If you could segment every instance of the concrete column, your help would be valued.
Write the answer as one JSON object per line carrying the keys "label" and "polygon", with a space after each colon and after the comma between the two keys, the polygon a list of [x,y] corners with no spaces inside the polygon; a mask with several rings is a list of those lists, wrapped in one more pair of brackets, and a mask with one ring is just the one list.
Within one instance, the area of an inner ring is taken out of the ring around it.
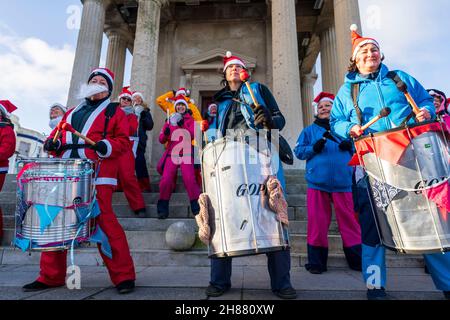
{"label": "concrete column", "polygon": [[95,68],[99,66],[105,17],[105,0],[84,0],[81,22],[78,38],[69,92],[67,107],[76,106],[80,100],[76,98],[81,84],[86,82],[91,71]]}
{"label": "concrete column", "polygon": [[126,58],[126,51],[128,43],[128,40],[121,30],[115,29],[111,29],[106,31],[109,41],[106,62],[106,67],[110,69],[115,75],[114,83],[114,87],[111,98],[114,100],[117,99],[123,85],[124,73]]}
{"label": "concrete column", "polygon": [[[300,82],[298,56],[298,46],[296,22],[295,0],[271,1],[272,11],[272,46],[273,68],[273,93],[277,101],[281,111],[286,119],[286,126],[281,132],[292,148],[294,147],[299,133],[303,128],[302,112],[300,92]],[[301,168],[301,163],[295,159],[294,168]]]}
{"label": "concrete column", "polygon": [[[138,5],[138,13],[135,38],[133,52],[133,58],[131,74],[131,87],[135,90],[142,92],[150,108],[154,113],[155,95],[155,89],[157,74],[157,63],[160,21],[161,6],[167,2],[166,0],[139,0]],[[147,144],[147,161],[151,163],[152,147],[152,143]],[[152,139],[152,132],[147,133],[150,142]]]}
{"label": "concrete column", "polygon": [[318,76],[314,67],[310,74],[302,75],[301,80],[301,91],[303,118],[303,123],[304,127],[310,125],[314,120],[314,109],[312,105],[314,98],[314,86]]}
{"label": "concrete column", "polygon": [[338,65],[337,48],[336,40],[335,27],[331,26],[323,31],[320,35],[321,64],[322,80],[322,85],[323,91],[332,93],[336,94],[343,82],[343,77],[340,77],[339,69]]}
{"label": "concrete column", "polygon": [[358,25],[359,33],[362,30],[360,20],[358,0],[334,0],[334,16],[336,39],[336,44],[337,52],[336,50],[338,65],[338,78],[342,80],[347,72],[347,68],[349,64],[349,60],[351,56],[351,46],[350,25],[354,23]]}

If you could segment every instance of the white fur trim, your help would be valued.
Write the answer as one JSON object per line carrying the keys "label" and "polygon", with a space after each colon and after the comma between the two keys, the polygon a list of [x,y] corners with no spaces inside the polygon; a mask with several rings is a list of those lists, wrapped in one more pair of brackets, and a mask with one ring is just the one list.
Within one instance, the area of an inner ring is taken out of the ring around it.
{"label": "white fur trim", "polygon": [[127,93],[123,93],[119,95],[118,98],[120,99],[124,97],[129,97],[131,100],[132,97],[133,96]]}
{"label": "white fur trim", "polygon": [[136,92],[132,94],[132,98],[137,97],[135,96],[139,96],[144,102],[144,97],[142,93],[138,92]]}
{"label": "white fur trim", "polygon": [[358,26],[356,24],[352,24],[350,27],[350,30],[353,31],[357,31],[358,30]]}
{"label": "white fur trim", "polygon": [[229,51],[226,52],[226,57],[229,58],[232,56],[232,53]]}
{"label": "white fur trim", "polygon": [[352,57],[352,60],[355,60],[357,54],[360,48],[365,45],[371,43],[375,45],[380,49],[380,46],[377,41],[376,41],[372,39],[367,39],[365,40],[360,42],[356,48],[354,49]]}
{"label": "white fur trim", "polygon": [[100,153],[97,151],[96,150],[97,155],[101,158],[107,158],[111,156],[112,152],[112,146],[110,142],[106,139],[104,139],[99,141],[103,141],[106,144],[107,148],[107,153],[104,155]]}
{"label": "white fur trim", "polygon": [[246,67],[242,60],[238,59],[235,59],[227,61],[225,65],[224,64],[223,72],[225,72],[225,71],[229,65],[235,64],[238,65],[242,66],[243,68],[247,68]]}
{"label": "white fur trim", "polygon": [[0,173],[3,173],[8,172],[9,167],[0,167]]}
{"label": "white fur trim", "polygon": [[175,97],[176,96],[182,95],[186,96],[187,94],[186,90],[180,90],[176,91]]}
{"label": "white fur trim", "polygon": [[325,97],[319,100],[319,105],[320,103],[320,102],[324,101],[328,101],[333,103],[334,100],[328,97]]}
{"label": "white fur trim", "polygon": [[94,182],[95,185],[112,185],[116,186],[117,184],[117,180],[116,178],[100,177],[98,178],[96,178]]}

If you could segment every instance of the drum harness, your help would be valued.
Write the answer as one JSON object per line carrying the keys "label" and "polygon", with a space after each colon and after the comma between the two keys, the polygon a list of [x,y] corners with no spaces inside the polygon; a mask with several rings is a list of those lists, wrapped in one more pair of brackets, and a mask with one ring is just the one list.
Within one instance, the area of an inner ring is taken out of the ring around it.
{"label": "drum harness", "polygon": [[[358,104],[358,98],[360,91],[360,83],[351,83],[351,88],[350,90],[353,103],[359,123],[359,125],[362,125],[362,113],[360,108]],[[399,88],[399,83],[403,82],[395,71],[389,71],[386,76],[392,80],[395,84],[398,90],[403,93]],[[412,118],[417,122],[413,108],[411,108],[411,112],[402,122],[398,127],[407,127],[407,122]],[[377,230],[381,244],[383,243],[381,234],[376,215],[375,210],[372,209]],[[371,204],[371,208],[375,208],[373,204],[370,188],[369,181],[367,181],[367,191],[369,194],[369,199]],[[397,233],[400,234],[398,225],[396,219],[393,220],[396,222]],[[353,174],[352,181],[356,184],[355,174]],[[363,164],[361,157],[358,152],[359,162]],[[408,129],[408,134],[411,141],[413,140]],[[420,167],[416,160],[417,165],[419,169],[419,173],[421,173]],[[437,234],[438,234],[436,227],[436,221],[434,227]],[[428,206],[430,207],[429,199],[427,199]],[[443,248],[440,238],[441,248]],[[372,133],[368,134],[373,137]],[[433,221],[435,218],[433,215]],[[401,237],[399,237],[399,238],[401,242]],[[423,180],[423,177],[420,178]],[[378,162],[379,160],[377,156]]]}

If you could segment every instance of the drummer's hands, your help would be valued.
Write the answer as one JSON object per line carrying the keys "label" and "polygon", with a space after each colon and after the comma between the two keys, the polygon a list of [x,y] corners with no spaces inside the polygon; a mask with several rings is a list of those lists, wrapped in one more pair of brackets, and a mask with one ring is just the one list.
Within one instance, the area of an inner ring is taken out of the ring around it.
{"label": "drummer's hands", "polygon": [[426,108],[421,108],[419,113],[417,114],[416,115],[416,119],[420,122],[421,122],[432,119],[431,118],[431,116],[429,112]]}
{"label": "drummer's hands", "polygon": [[61,144],[61,141],[57,140],[55,143],[52,138],[49,138],[49,140],[48,138],[44,144],[44,151],[50,152],[52,151],[56,151],[60,148]]}
{"label": "drummer's hands", "polygon": [[362,132],[361,127],[360,125],[354,125],[350,130],[349,135],[350,133],[350,137],[355,138],[359,137],[360,136],[363,134],[363,130]]}

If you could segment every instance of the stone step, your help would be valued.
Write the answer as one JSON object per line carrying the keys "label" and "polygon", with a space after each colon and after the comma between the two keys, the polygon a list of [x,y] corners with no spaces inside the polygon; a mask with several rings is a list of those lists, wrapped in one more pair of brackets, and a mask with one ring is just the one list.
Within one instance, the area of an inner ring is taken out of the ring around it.
{"label": "stone step", "polygon": [[[285,196],[289,206],[294,207],[302,206],[306,206],[306,194],[289,194]],[[187,193],[172,193],[170,201],[170,206],[177,205],[182,205],[184,204],[189,205],[190,202]],[[0,204],[12,203],[16,203],[16,192],[0,192]],[[156,204],[159,198],[159,193],[143,193],[144,202],[147,204]],[[114,204],[127,204],[128,202],[123,192],[114,192],[112,200]]]}
{"label": "stone step", "polygon": [[[132,231],[124,229],[131,249],[141,250],[170,249],[166,243],[165,238],[166,231],[158,230],[153,231],[145,230],[138,230]],[[300,234],[290,233],[290,244],[293,253],[307,253],[306,234]],[[343,253],[342,246],[342,241],[340,235],[330,234],[328,235],[329,242],[329,253]],[[10,245],[14,238],[14,228],[5,228],[2,243],[4,245]],[[201,242],[197,241],[194,247],[201,248],[207,248]]]}
{"label": "stone step", "polygon": [[[210,265],[210,259],[208,259],[206,250],[194,250],[179,252],[168,250],[131,250],[131,252],[135,266],[188,266],[197,267]],[[38,268],[40,256],[40,252],[33,252],[29,253],[8,247],[0,247],[0,265],[34,265]],[[423,257],[420,255],[405,255],[393,254],[391,255],[386,255],[386,261],[387,267],[403,267],[407,268],[418,267],[423,267]],[[75,264],[81,266],[93,266],[104,265],[96,247],[85,248],[77,249],[74,256]],[[263,254],[244,257],[238,257],[233,259],[233,265],[238,266],[266,266],[267,262],[267,257]],[[328,267],[347,267],[347,263],[343,254],[334,254],[330,253],[328,257]],[[291,252],[291,267],[303,267],[307,261],[307,255]]]}

